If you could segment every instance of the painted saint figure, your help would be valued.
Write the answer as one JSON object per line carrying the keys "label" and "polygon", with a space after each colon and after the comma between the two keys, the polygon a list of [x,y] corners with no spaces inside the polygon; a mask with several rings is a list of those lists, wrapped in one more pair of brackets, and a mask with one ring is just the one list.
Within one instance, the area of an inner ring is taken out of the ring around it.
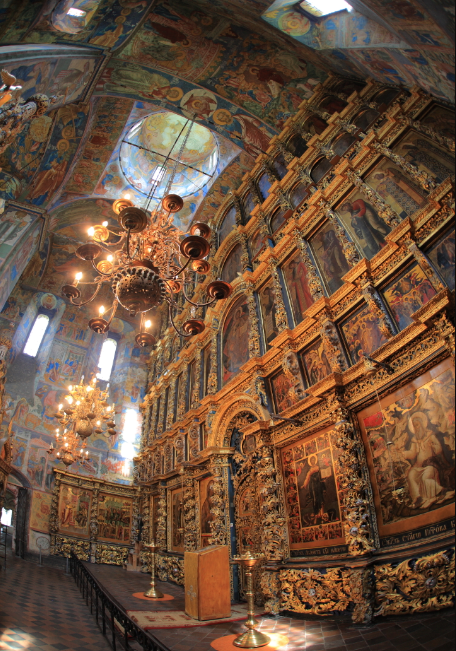
{"label": "painted saint figure", "polygon": [[381,218],[373,207],[362,199],[358,199],[352,202],[348,201],[342,204],[341,211],[350,213],[351,219],[351,226],[361,246],[366,257],[370,259],[378,252],[385,243],[385,237],[391,230],[390,226]]}

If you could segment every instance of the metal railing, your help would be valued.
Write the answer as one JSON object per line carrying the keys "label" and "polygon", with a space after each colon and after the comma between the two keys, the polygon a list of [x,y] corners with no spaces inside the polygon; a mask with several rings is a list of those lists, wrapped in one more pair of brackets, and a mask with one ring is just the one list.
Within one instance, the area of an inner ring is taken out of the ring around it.
{"label": "metal railing", "polygon": [[139,647],[144,651],[171,651],[168,647],[159,641],[151,634],[144,631],[115,603],[113,599],[101,586],[77,557],[73,555],[70,559],[70,571],[85,600],[86,604],[90,609],[91,614],[94,614],[98,625],[101,625],[101,631],[115,651],[119,648],[128,651],[133,651]]}

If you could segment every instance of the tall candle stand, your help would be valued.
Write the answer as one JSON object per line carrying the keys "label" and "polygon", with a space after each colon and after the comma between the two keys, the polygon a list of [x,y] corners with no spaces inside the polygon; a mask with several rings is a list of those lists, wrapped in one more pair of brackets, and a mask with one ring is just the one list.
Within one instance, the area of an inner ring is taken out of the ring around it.
{"label": "tall candle stand", "polygon": [[259,623],[254,617],[254,603],[253,580],[253,569],[264,557],[258,554],[253,554],[249,551],[240,556],[232,558],[234,562],[242,566],[245,570],[245,574],[247,582],[247,589],[246,594],[248,606],[248,618],[245,624],[248,631],[236,638],[232,643],[237,647],[250,649],[265,646],[271,641],[267,635],[255,630]]}
{"label": "tall candle stand", "polygon": [[162,592],[156,587],[155,582],[155,552],[159,549],[159,545],[152,539],[151,543],[144,545],[149,550],[150,554],[151,562],[151,583],[150,587],[144,594],[145,597],[152,598],[163,598],[164,596]]}

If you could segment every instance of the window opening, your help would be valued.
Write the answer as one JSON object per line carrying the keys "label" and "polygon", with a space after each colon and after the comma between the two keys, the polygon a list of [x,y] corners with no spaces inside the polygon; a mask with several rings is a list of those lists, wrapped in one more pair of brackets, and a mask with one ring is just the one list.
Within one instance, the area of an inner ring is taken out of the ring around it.
{"label": "window opening", "polygon": [[1,524],[4,525],[8,526],[12,526],[12,509],[8,509],[2,508],[1,519]]}
{"label": "window opening", "polygon": [[101,350],[99,359],[98,366],[100,370],[98,374],[97,373],[97,378],[105,381],[109,381],[111,376],[115,355],[117,346],[117,342],[113,339],[107,338],[104,342]]}
{"label": "window opening", "polygon": [[344,0],[303,0],[297,4],[303,11],[313,17],[323,17],[342,10],[352,11],[352,7]]}
{"label": "window opening", "polygon": [[49,323],[49,316],[40,313],[36,318],[25,345],[23,352],[32,357],[36,357]]}

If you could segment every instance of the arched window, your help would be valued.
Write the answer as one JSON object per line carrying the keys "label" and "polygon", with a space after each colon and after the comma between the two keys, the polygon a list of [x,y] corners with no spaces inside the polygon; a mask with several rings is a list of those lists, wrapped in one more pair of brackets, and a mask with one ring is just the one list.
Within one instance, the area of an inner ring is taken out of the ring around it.
{"label": "arched window", "polygon": [[97,10],[101,0],[61,0],[57,5],[52,15],[52,24],[55,29],[62,32],[72,34],[76,34],[84,30]]}
{"label": "arched window", "polygon": [[49,316],[42,314],[38,314],[31,329],[26,343],[23,352],[32,357],[36,357],[49,323]]}
{"label": "arched window", "polygon": [[101,350],[99,359],[98,366],[100,370],[97,376],[100,380],[109,381],[111,376],[114,360],[116,352],[117,344],[116,340],[111,338],[107,338],[104,342]]}

